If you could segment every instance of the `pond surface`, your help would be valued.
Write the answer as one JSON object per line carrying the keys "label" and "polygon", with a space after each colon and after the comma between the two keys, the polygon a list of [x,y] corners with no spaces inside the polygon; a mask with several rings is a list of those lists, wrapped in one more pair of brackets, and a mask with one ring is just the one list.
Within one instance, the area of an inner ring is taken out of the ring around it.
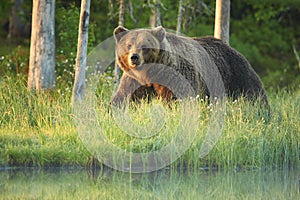
{"label": "pond surface", "polygon": [[79,170],[53,169],[34,169],[4,170],[0,171],[0,199],[289,199],[293,200],[300,199],[299,170],[281,171],[276,171],[256,170],[240,172],[208,172],[202,170],[198,172],[176,172],[168,170],[163,170],[158,172],[145,174],[131,174],[118,172],[109,170],[95,171],[88,171],[84,169]]}

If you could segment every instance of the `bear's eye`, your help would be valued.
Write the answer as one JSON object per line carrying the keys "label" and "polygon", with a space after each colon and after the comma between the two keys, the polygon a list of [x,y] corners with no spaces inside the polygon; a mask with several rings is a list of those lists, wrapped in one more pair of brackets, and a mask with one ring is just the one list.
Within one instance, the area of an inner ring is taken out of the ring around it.
{"label": "bear's eye", "polygon": [[144,53],[148,53],[149,52],[149,48],[145,45],[142,45],[141,48],[142,49]]}
{"label": "bear's eye", "polygon": [[128,43],[127,48],[129,51],[132,47],[132,45],[130,44],[129,45]]}

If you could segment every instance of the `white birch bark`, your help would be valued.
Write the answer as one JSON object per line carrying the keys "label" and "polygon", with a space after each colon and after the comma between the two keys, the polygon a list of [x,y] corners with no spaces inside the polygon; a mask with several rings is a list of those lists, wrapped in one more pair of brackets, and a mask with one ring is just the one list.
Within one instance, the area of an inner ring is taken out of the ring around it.
{"label": "white birch bark", "polygon": [[82,0],[81,3],[81,8],[79,24],[78,41],[77,54],[76,58],[75,73],[75,79],[73,89],[72,98],[72,100],[73,106],[76,101],[81,101],[84,97],[84,95],[86,87],[86,66],[87,58],[88,36],[88,27],[89,23],[90,7],[90,0]]}
{"label": "white birch bark", "polygon": [[[116,56],[114,71],[114,80],[115,88],[118,87],[120,78],[120,68],[117,63],[117,58]],[[119,18],[118,25],[120,26],[124,26],[124,0],[120,0],[119,3],[120,4],[119,7]]]}
{"label": "white birch bark", "polygon": [[161,21],[160,6],[161,3],[160,0],[153,0],[154,4],[154,7],[152,9],[152,15],[150,17],[150,27],[155,28],[153,27],[161,26]]}
{"label": "white birch bark", "polygon": [[215,37],[222,40],[226,43],[229,44],[229,36],[230,18],[230,0],[216,0],[215,22],[214,38]]}
{"label": "white birch bark", "polygon": [[54,31],[55,23],[55,0],[33,0],[32,21],[32,30],[31,34],[30,55],[29,67],[28,84],[28,88],[31,90],[41,90],[53,88],[55,85],[55,35]]}
{"label": "white birch bark", "polygon": [[184,0],[179,0],[179,6],[178,11],[177,24],[176,35],[179,35],[181,31],[182,18],[182,14],[183,10]]}

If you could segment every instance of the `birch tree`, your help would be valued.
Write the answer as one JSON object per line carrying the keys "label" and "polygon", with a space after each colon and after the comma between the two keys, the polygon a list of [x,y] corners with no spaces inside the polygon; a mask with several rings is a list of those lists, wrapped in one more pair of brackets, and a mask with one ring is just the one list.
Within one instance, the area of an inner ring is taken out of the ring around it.
{"label": "birch tree", "polygon": [[184,0],[179,0],[179,6],[178,10],[177,23],[176,35],[179,35],[181,31],[182,18],[182,14],[183,10]]}
{"label": "birch tree", "polygon": [[229,35],[230,17],[230,0],[216,0],[215,22],[214,38],[215,37],[222,40],[228,44],[229,44]]}
{"label": "birch tree", "polygon": [[41,0],[37,1],[33,0],[32,19],[32,30],[31,34],[30,55],[29,67],[28,86],[29,90],[40,90],[47,89],[51,88],[55,86],[55,32],[54,34],[55,20],[54,18],[55,14],[55,0]]}
{"label": "birch tree", "polygon": [[299,68],[300,70],[300,58],[295,46],[294,45],[292,46],[295,57],[298,63]]}
{"label": "birch tree", "polygon": [[[119,16],[118,25],[120,26],[124,26],[124,0],[120,0],[119,3]],[[119,82],[120,70],[120,68],[117,63],[117,56],[115,62],[114,79],[115,87],[117,87]]]}
{"label": "birch tree", "polygon": [[24,2],[23,0],[11,0],[10,2],[12,6],[11,7],[11,11],[9,19],[9,25],[8,36],[7,36],[9,39],[17,37],[26,37],[30,35],[30,28],[28,25],[28,23],[23,20],[22,16],[25,16],[25,14],[22,4],[23,6]]}
{"label": "birch tree", "polygon": [[75,73],[75,78],[72,95],[72,101],[73,105],[78,100],[82,100],[84,96],[84,93],[86,88],[86,84],[85,80],[86,78],[85,74],[86,70],[87,55],[88,39],[88,27],[89,23],[90,7],[90,0],[82,0],[81,3],[81,7],[79,23],[78,40],[77,54],[76,58]]}
{"label": "birch tree", "polygon": [[119,18],[118,23],[120,26],[124,26],[124,0],[120,0],[119,3]]}
{"label": "birch tree", "polygon": [[161,26],[161,21],[160,8],[161,4],[160,0],[153,0],[154,5],[152,5],[148,2],[151,8],[152,12],[152,14],[150,18],[150,27],[155,28],[153,27],[160,26]]}

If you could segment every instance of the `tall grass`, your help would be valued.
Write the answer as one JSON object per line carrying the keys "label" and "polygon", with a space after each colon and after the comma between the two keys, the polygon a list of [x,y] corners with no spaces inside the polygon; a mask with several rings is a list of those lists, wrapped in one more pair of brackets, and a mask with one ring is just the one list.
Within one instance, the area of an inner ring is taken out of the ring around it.
{"label": "tall grass", "polygon": [[[253,105],[241,98],[234,101],[228,98],[224,114],[223,131],[217,143],[209,154],[203,158],[199,158],[199,152],[211,122],[213,108],[206,100],[196,99],[199,118],[197,123],[198,128],[190,148],[176,161],[170,166],[175,168],[179,167],[184,168],[199,169],[199,167],[210,168],[224,168],[231,169],[272,167],[283,168],[297,168],[300,164],[299,158],[300,150],[300,97],[299,92],[287,92],[282,90],[278,92],[269,92],[269,99],[271,107],[271,116],[267,116],[260,110],[258,105]],[[22,77],[17,78],[3,77],[0,81],[1,86],[0,101],[2,102],[0,108],[0,166],[4,167],[15,166],[37,166],[41,167],[52,166],[85,166],[92,155],[83,144],[78,135],[70,103],[70,91],[59,89],[34,94],[29,92]],[[118,123],[119,118],[112,114],[109,104],[113,86],[104,79],[100,81],[97,91],[97,102],[95,108],[97,112],[97,122],[101,127],[107,138],[115,145],[132,152],[146,152],[158,150],[170,143],[177,129],[182,116],[181,103],[177,102],[167,105],[159,101],[150,104],[144,103],[130,107],[131,121],[124,121]],[[159,105],[159,109],[163,108],[165,112],[162,116],[165,121],[159,130],[157,134],[147,139],[143,139],[130,136],[124,129],[132,131],[138,134],[145,134],[138,127],[144,127],[151,122],[151,115],[148,110],[153,110],[153,105]],[[180,132],[185,135],[184,130]]]}
{"label": "tall grass", "polygon": [[72,114],[69,101],[71,95],[67,93],[63,95],[59,93],[59,90],[53,91],[47,91],[37,94],[30,93],[26,88],[24,76],[17,79],[9,77],[4,77],[1,81],[1,89],[0,98],[1,104],[0,111],[1,115],[0,122],[0,164],[3,166],[51,166],[74,165],[85,165],[87,161],[89,153],[85,150],[77,136],[75,127],[72,118]]}

